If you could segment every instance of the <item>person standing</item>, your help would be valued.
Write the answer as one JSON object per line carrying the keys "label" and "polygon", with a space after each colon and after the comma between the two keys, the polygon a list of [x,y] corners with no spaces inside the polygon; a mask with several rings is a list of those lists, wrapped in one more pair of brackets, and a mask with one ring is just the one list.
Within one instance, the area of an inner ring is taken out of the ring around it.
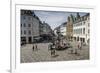
{"label": "person standing", "polygon": [[51,43],[49,44],[48,45],[48,50],[51,50],[52,43]]}
{"label": "person standing", "polygon": [[35,45],[35,49],[38,50],[38,47],[36,43]]}
{"label": "person standing", "polygon": [[34,43],[32,48],[33,50],[34,52]]}
{"label": "person standing", "polygon": [[37,44],[33,44],[33,48],[32,46],[33,51],[39,50],[38,49],[38,48]]}
{"label": "person standing", "polygon": [[55,45],[54,42],[51,46],[51,56],[55,56]]}
{"label": "person standing", "polygon": [[78,49],[80,49],[81,51],[82,45],[81,41],[80,40],[78,43]]}

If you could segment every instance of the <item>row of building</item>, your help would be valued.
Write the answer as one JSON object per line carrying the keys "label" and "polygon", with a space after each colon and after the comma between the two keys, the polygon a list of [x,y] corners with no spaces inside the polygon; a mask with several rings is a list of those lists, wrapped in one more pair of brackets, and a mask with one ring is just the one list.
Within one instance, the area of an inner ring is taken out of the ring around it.
{"label": "row of building", "polygon": [[77,13],[76,17],[71,14],[69,17],[68,15],[67,22],[62,23],[60,26],[54,29],[56,32],[59,31],[60,31],[61,35],[64,35],[62,36],[66,37],[67,40],[80,41],[86,44],[89,44],[90,38],[90,15],[88,12],[86,15],[82,16],[79,15],[79,13]]}
{"label": "row of building", "polygon": [[45,22],[41,22],[39,18],[37,17],[39,16],[35,16],[37,15],[33,12],[35,11],[27,10],[21,10],[21,19],[20,17],[21,21],[21,43],[31,43],[40,41],[40,38],[42,40],[43,39],[51,39],[49,38],[50,37],[46,38],[46,36],[51,35],[52,35],[52,30],[50,26],[46,23]]}

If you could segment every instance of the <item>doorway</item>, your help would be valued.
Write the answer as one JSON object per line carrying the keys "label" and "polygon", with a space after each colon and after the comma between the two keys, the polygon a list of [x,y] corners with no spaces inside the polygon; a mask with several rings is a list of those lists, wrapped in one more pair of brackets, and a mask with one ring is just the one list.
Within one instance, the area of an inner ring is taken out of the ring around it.
{"label": "doorway", "polygon": [[28,39],[29,43],[32,43],[32,38],[30,36]]}

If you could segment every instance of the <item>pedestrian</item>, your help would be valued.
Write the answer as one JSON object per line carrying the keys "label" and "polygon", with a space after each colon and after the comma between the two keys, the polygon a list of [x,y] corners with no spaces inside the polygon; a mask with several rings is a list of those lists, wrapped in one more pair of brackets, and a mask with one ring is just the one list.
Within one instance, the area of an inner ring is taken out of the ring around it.
{"label": "pedestrian", "polygon": [[77,49],[75,49],[75,53],[73,53],[77,55],[78,54]]}
{"label": "pedestrian", "polygon": [[73,54],[73,49],[71,49],[70,52],[70,54]]}
{"label": "pedestrian", "polygon": [[51,43],[49,44],[48,45],[48,50],[51,50],[52,43]]}
{"label": "pedestrian", "polygon": [[82,45],[80,41],[78,43],[78,49],[80,49],[81,51]]}
{"label": "pedestrian", "polygon": [[34,44],[32,48],[33,50],[34,52]]}
{"label": "pedestrian", "polygon": [[78,56],[80,56],[80,52],[79,54],[78,49],[75,49],[75,53],[74,54]]}
{"label": "pedestrian", "polygon": [[35,44],[35,49],[38,50],[37,44]]}
{"label": "pedestrian", "polygon": [[82,48],[82,42],[81,41],[79,42],[80,46],[80,51]]}
{"label": "pedestrian", "polygon": [[55,56],[55,44],[53,43],[51,47],[51,56]]}
{"label": "pedestrian", "polygon": [[53,47],[52,49],[53,44],[50,44],[50,48],[51,54],[52,57],[52,53]]}

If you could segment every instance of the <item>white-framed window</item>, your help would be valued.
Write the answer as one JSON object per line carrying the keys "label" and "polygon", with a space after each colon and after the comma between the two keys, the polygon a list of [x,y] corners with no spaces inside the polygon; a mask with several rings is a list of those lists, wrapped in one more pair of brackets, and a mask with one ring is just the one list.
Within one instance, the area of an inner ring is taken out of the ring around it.
{"label": "white-framed window", "polygon": [[85,34],[85,28],[83,28],[83,34]]}
{"label": "white-framed window", "polygon": [[26,35],[26,30],[24,30],[24,35]]}

